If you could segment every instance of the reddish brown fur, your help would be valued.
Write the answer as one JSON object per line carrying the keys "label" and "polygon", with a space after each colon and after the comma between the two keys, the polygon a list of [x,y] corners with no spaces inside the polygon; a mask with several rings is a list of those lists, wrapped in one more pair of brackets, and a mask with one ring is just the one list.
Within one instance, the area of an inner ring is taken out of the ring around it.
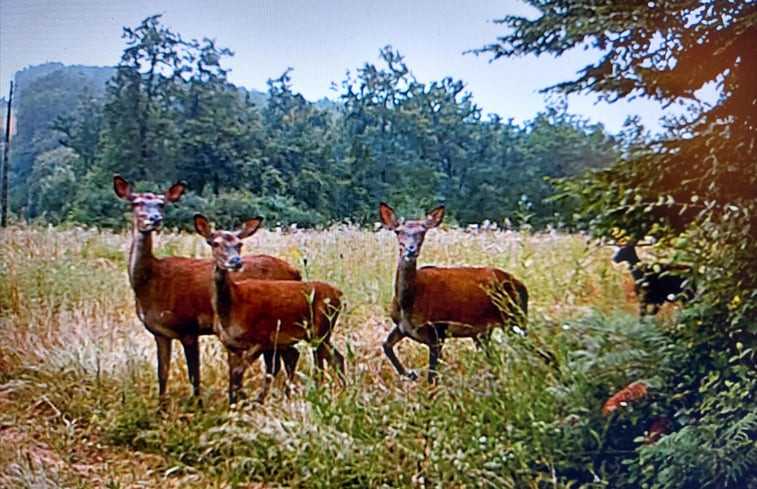
{"label": "reddish brown fur", "polygon": [[[254,280],[234,281],[230,279],[237,267],[241,240],[253,234],[262,222],[262,218],[248,219],[237,232],[221,231],[211,232],[209,222],[202,215],[195,215],[195,229],[212,246],[215,263],[213,278],[213,305],[216,316],[216,332],[228,351],[229,377],[229,400],[232,405],[241,386],[244,372],[248,364],[267,352],[281,353],[291,381],[295,372],[298,353],[294,345],[303,339],[316,345],[315,354],[316,367],[321,370],[325,359],[342,375],[344,368],[343,356],[330,344],[330,335],[342,307],[341,300],[342,292],[329,284],[315,281],[305,282],[270,280]],[[263,402],[269,390],[271,379],[278,371],[269,364],[265,384],[258,397],[258,402]]]}
{"label": "reddish brown fur", "polygon": [[[415,279],[414,290],[415,302],[408,312],[411,324],[435,323],[449,321],[464,323],[472,326],[471,330],[456,332],[453,327],[446,336],[465,337],[474,336],[505,322],[502,311],[494,304],[488,291],[497,283],[503,284],[507,293],[517,299],[517,288],[524,287],[521,281],[501,270],[493,268],[459,267],[450,268],[432,267],[423,267],[418,270]],[[400,308],[396,295],[393,299],[391,317],[395,323],[400,321]]]}
{"label": "reddish brown fur", "polygon": [[[341,310],[341,291],[326,283],[314,281],[301,282],[246,280],[230,284],[230,293],[232,306],[228,314],[218,317],[225,330],[239,329],[241,334],[234,336],[233,341],[262,350],[282,349],[293,345],[302,340],[327,338],[330,333],[333,320],[337,311]],[[312,314],[309,299],[313,293]]]}
{"label": "reddish brown fur", "polygon": [[[174,333],[171,337],[177,339],[186,334],[197,334],[204,335],[213,333],[213,310],[211,300],[210,285],[213,275],[213,262],[209,259],[199,259],[180,257],[150,258],[150,278],[141,285],[134,287],[138,306],[143,312],[143,321],[148,329],[155,325]],[[244,267],[234,279],[256,279],[301,280],[301,273],[286,262],[277,258],[265,255],[244,256]]]}
{"label": "reddish brown fur", "polygon": [[448,337],[472,337],[477,343],[481,337],[487,337],[494,326],[512,323],[524,329],[528,295],[526,288],[519,280],[499,269],[467,267],[446,268],[428,267],[417,269],[416,264],[427,230],[440,225],[444,212],[444,207],[437,207],[422,220],[401,222],[391,207],[381,202],[380,207],[380,218],[383,226],[395,232],[399,246],[399,259],[395,281],[395,295],[392,302],[391,317],[396,326],[390,333],[383,346],[385,353],[399,374],[414,378],[418,375],[403,368],[392,347],[407,336],[429,347],[429,381],[433,382],[444,339]]}
{"label": "reddish brown fur", "polygon": [[[199,355],[198,335],[213,334],[213,311],[210,292],[213,270],[213,260],[180,257],[156,258],[152,252],[152,232],[162,226],[163,205],[179,200],[184,191],[184,183],[177,183],[163,194],[134,193],[127,181],[117,175],[114,179],[114,189],[117,196],[132,205],[133,217],[133,239],[130,252],[129,267],[129,278],[135,294],[137,314],[147,328],[155,337],[157,348],[160,405],[164,404],[171,354],[171,340],[179,339],[184,349],[189,377],[195,396],[200,394]],[[245,256],[245,267],[239,278],[253,278],[301,280],[301,273],[283,260],[265,255]]]}

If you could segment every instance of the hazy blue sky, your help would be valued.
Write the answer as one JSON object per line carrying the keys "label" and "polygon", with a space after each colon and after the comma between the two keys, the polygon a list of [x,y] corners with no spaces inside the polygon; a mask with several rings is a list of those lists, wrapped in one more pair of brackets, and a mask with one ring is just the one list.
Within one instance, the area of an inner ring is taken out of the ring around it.
{"label": "hazy blue sky", "polygon": [[[266,81],[279,75],[292,66],[292,88],[311,100],[337,96],[331,88],[332,82],[340,83],[348,70],[353,72],[367,62],[379,63],[378,54],[381,47],[391,45],[403,55],[408,66],[420,82],[431,82],[447,76],[466,82],[466,89],[485,113],[496,113],[519,123],[532,118],[545,107],[545,98],[538,90],[554,83],[574,78],[577,71],[593,60],[590,53],[579,52],[556,59],[547,57],[502,59],[489,63],[489,57],[461,53],[495,41],[504,28],[490,21],[511,13],[530,14],[530,8],[516,0],[248,0],[222,0],[213,2],[194,0],[137,0],[127,1],[61,0],[0,0],[0,94],[6,95],[12,75],[25,67],[51,61],[73,64],[112,66],[118,63],[125,45],[121,35],[123,26],[136,27],[144,18],[157,13],[163,14],[162,23],[186,39],[207,37],[216,39],[218,46],[231,48],[236,53],[224,66],[231,68],[230,81],[244,87],[266,90]],[[640,114],[648,127],[656,129],[661,111],[656,104],[642,100],[612,104],[594,104],[595,97],[571,97],[568,108],[571,112],[605,124],[610,131],[618,131],[628,114]]]}

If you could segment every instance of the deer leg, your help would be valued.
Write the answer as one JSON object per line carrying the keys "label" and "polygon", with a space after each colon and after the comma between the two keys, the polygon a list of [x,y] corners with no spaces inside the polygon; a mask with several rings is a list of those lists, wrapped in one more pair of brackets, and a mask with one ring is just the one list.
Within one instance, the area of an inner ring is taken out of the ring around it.
{"label": "deer leg", "polygon": [[266,366],[266,372],[271,371],[274,378],[280,370],[280,355],[274,350],[266,350],[263,354],[264,362]]}
{"label": "deer leg", "polygon": [[487,352],[489,351],[489,347],[491,343],[491,339],[493,328],[488,328],[482,332],[471,337],[477,349]]}
{"label": "deer leg", "polygon": [[327,347],[330,353],[329,361],[330,365],[335,368],[339,377],[340,381],[344,386],[345,380],[345,364],[343,355],[335,348],[329,343]]}
{"label": "deer leg", "polygon": [[335,369],[339,378],[340,382],[344,383],[344,358],[339,351],[330,344],[326,337],[319,345],[315,352],[317,357],[322,377],[323,365],[323,359],[326,359],[330,365]]}
{"label": "deer leg", "polygon": [[264,401],[270,388],[270,386],[280,370],[281,366],[281,357],[284,355],[276,350],[266,350],[263,354],[265,369],[264,389],[259,395],[257,401],[262,404]]}
{"label": "deer leg", "polygon": [[186,335],[181,340],[183,346],[188,372],[189,380],[193,387],[193,393],[195,397],[199,397],[200,393],[200,367],[199,344],[199,338],[195,335]]}
{"label": "deer leg", "polygon": [[162,409],[166,407],[167,400],[166,395],[166,389],[169,371],[171,352],[171,338],[160,335],[156,335],[154,336],[157,348],[157,371],[159,387],[159,401]]}
{"label": "deer leg", "polygon": [[429,359],[428,382],[433,384],[435,381],[438,362],[441,356],[441,352],[443,343],[443,340],[439,340],[429,344]]}
{"label": "deer leg", "polygon": [[320,343],[318,347],[313,350],[314,363],[316,368],[318,379],[319,384],[322,381],[324,364],[324,357],[321,347],[324,343]]}
{"label": "deer leg", "polygon": [[294,347],[289,347],[281,352],[281,355],[287,375],[287,380],[285,388],[285,394],[288,399],[290,397],[291,389],[293,382],[299,356],[299,351]]}
{"label": "deer leg", "polygon": [[399,374],[399,375],[408,377],[413,380],[417,379],[417,373],[410,371],[406,371],[396,356],[393,349],[394,346],[406,336],[395,326],[393,330],[392,330],[383,344],[383,348],[384,352],[392,364]]}
{"label": "deer leg", "polygon": [[229,384],[228,388],[229,400],[230,405],[236,404],[237,396],[242,384],[244,372],[246,365],[242,352],[235,351],[227,348],[227,359],[229,371]]}

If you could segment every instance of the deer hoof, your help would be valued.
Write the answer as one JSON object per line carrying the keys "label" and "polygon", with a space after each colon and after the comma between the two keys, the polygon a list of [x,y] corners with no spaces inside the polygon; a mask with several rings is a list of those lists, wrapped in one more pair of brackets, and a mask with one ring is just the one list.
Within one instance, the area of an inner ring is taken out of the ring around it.
{"label": "deer hoof", "polygon": [[415,381],[420,377],[419,373],[415,370],[407,370],[404,376],[408,380]]}

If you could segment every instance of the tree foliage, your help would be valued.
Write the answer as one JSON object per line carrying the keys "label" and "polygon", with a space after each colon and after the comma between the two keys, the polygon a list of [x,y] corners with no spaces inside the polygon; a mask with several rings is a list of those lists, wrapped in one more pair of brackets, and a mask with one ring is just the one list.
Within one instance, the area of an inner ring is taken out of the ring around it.
{"label": "tree foliage", "polygon": [[[66,179],[54,181],[62,188],[37,195],[43,189],[29,180],[20,185],[30,191],[26,216],[55,221],[70,219],[89,224],[110,225],[117,223],[123,207],[111,197],[111,176],[117,172],[147,189],[162,187],[179,179],[187,181],[193,204],[204,206],[203,211],[224,221],[224,212],[238,216],[263,214],[273,223],[316,226],[344,220],[361,223],[374,222],[377,202],[389,201],[404,213],[417,214],[445,202],[453,219],[464,225],[487,220],[519,226],[570,223],[571,206],[543,200],[555,191],[545,177],[574,176],[584,168],[604,167],[617,158],[616,141],[601,128],[567,114],[564,107],[551,107],[532,121],[519,126],[495,117],[485,120],[462,81],[448,78],[423,84],[416,79],[400,53],[388,45],[380,50],[379,63],[366,63],[343,80],[337,102],[313,104],[292,90],[292,70],[270,80],[264,97],[230,85],[222,62],[233,53],[208,39],[187,41],[161,24],[159,16],[151,16],[135,28],[124,28],[125,50],[104,95],[82,90],[67,110],[36,122],[77,156],[65,165],[75,182],[73,196]],[[31,160],[57,146],[54,138],[47,146],[22,146]],[[189,226],[191,220],[175,209],[166,213],[170,225]],[[53,209],[46,207],[51,195],[71,195],[67,205]]]}
{"label": "tree foliage", "polygon": [[[608,477],[619,478],[616,487],[755,487],[755,406],[740,400],[753,397],[757,330],[757,190],[757,127],[757,70],[754,46],[757,41],[757,4],[749,2],[708,1],[650,2],[531,0],[538,13],[533,19],[512,15],[498,21],[508,29],[507,34],[477,52],[493,54],[494,58],[531,54],[561,54],[578,47],[595,49],[600,59],[584,68],[577,78],[545,89],[567,94],[589,91],[610,102],[623,98],[643,97],[687,108],[683,115],[667,118],[667,133],[652,140],[631,139],[623,150],[624,158],[611,167],[559,182],[563,199],[577,201],[583,224],[599,236],[613,240],[656,237],[661,245],[675,245],[677,258],[690,263],[698,295],[681,315],[677,329],[670,331],[666,357],[664,403],[676,430],[662,442],[639,449],[639,458],[626,461],[633,470],[629,479],[611,471]],[[715,92],[715,102],[706,103],[705,96]],[[630,124],[629,133],[641,134]]]}

